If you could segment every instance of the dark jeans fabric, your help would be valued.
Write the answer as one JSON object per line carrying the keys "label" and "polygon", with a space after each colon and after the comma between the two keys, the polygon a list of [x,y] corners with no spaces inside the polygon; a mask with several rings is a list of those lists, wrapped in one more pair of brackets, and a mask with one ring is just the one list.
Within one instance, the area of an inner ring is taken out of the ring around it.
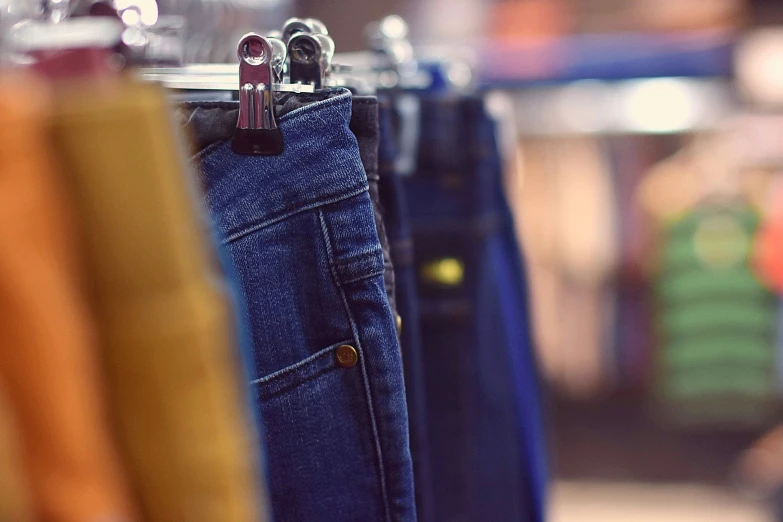
{"label": "dark jeans fabric", "polygon": [[[193,133],[207,205],[236,268],[245,298],[257,371],[253,383],[263,419],[269,484],[274,519],[278,522],[416,521],[403,373],[395,324],[384,283],[384,259],[357,140],[349,128],[352,98],[345,90],[332,90],[280,101],[278,122],[284,138],[284,152],[278,156],[240,156],[232,152],[229,139],[236,121],[236,103],[186,104],[179,114]],[[355,360],[336,357],[344,345],[352,346],[358,355]]]}
{"label": "dark jeans fabric", "polygon": [[419,522],[435,522],[432,476],[430,465],[429,441],[427,433],[427,421],[420,325],[416,291],[416,279],[414,266],[413,245],[408,217],[408,210],[401,178],[395,170],[396,150],[391,102],[387,99],[380,102],[378,114],[381,139],[379,149],[379,177],[380,201],[391,249],[391,258],[394,265],[397,309],[401,318],[400,338],[406,389],[417,508]]}
{"label": "dark jeans fabric", "polygon": [[398,312],[395,293],[395,272],[392,262],[389,239],[387,233],[383,206],[379,188],[380,177],[379,172],[379,147],[380,133],[378,117],[378,99],[374,97],[365,97],[353,96],[352,113],[349,127],[356,137],[358,142],[360,155],[367,175],[369,192],[373,205],[377,230],[384,256],[384,277],[387,293],[392,310],[396,317]]}
{"label": "dark jeans fabric", "polygon": [[435,490],[435,519],[456,522],[491,521],[495,522],[542,521],[544,517],[546,475],[543,430],[537,377],[531,347],[523,267],[513,231],[513,222],[503,192],[500,159],[495,137],[495,126],[480,98],[452,97],[423,97],[419,99],[419,143],[415,171],[404,179],[414,238],[426,390],[432,471]]}

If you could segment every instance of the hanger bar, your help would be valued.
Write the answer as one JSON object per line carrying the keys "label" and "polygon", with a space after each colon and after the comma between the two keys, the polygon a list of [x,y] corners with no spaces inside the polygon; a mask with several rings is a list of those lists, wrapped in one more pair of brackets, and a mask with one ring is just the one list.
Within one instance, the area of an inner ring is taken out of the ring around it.
{"label": "hanger bar", "polygon": [[[230,76],[234,77],[238,76],[238,69],[236,64],[230,63],[223,63],[219,64],[209,63],[201,64],[190,64],[177,67],[147,67],[139,69],[143,75],[159,75],[167,77],[212,76]],[[369,69],[377,65],[379,61],[373,52],[366,51],[346,53],[336,53],[333,60],[335,66],[339,67],[344,66],[349,66]]]}
{"label": "hanger bar", "polygon": [[[158,67],[137,69],[138,76],[144,81],[157,82],[168,88],[183,90],[198,90],[237,91],[239,83],[239,74],[237,64],[195,64],[179,67]],[[299,83],[289,84],[274,83],[273,87],[276,92],[311,93],[315,90],[313,86]]]}

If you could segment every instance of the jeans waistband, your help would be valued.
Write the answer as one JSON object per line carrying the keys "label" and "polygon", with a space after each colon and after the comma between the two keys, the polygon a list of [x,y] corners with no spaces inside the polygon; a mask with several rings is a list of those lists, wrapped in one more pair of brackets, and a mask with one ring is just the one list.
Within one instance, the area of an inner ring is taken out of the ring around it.
{"label": "jeans waistband", "polygon": [[394,133],[394,119],[392,103],[388,97],[378,98],[378,120],[380,139],[378,153],[379,176],[383,177],[395,175],[394,171],[397,152],[396,137]]}
{"label": "jeans waistband", "polygon": [[[351,197],[369,189],[356,138],[349,128],[352,101],[349,91],[342,89],[331,89],[320,100],[294,109],[277,118],[283,136],[284,150],[279,156],[244,156],[233,153],[228,139],[215,141],[202,149],[196,156],[202,167],[200,174],[218,229],[226,241],[231,241],[300,212]],[[186,123],[192,123],[198,112],[199,105],[207,111],[218,111],[226,121],[226,112],[235,110],[236,106],[224,101],[220,104],[197,104],[184,109],[193,110]],[[212,114],[213,123],[221,119]]]}
{"label": "jeans waistband", "polygon": [[[202,101],[180,103],[176,114],[198,152],[218,141],[229,139],[233,134],[238,119],[239,102],[235,101]],[[379,100],[374,96],[354,96],[351,101],[351,111],[350,128],[358,140],[362,161],[369,179],[377,178],[378,163],[379,115]],[[295,110],[338,95],[338,91],[332,90],[325,93],[321,91],[314,94],[276,94],[275,99],[276,113],[279,118]]]}
{"label": "jeans waistband", "polygon": [[361,97],[354,96],[352,100],[352,108],[351,119],[349,127],[356,137],[359,145],[362,160],[368,180],[378,180],[378,157],[379,141],[378,102],[377,98],[369,96]]}

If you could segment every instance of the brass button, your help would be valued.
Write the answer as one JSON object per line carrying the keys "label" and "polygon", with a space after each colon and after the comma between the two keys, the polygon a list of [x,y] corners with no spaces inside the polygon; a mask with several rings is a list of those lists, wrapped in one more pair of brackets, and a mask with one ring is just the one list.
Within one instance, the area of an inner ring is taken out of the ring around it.
{"label": "brass button", "polygon": [[398,336],[401,335],[402,331],[402,317],[398,314],[396,314],[396,316],[395,320]]}
{"label": "brass button", "polygon": [[352,367],[356,365],[358,361],[358,356],[357,352],[355,348],[349,345],[342,345],[337,348],[336,353],[336,358],[338,363],[341,367],[348,368]]}

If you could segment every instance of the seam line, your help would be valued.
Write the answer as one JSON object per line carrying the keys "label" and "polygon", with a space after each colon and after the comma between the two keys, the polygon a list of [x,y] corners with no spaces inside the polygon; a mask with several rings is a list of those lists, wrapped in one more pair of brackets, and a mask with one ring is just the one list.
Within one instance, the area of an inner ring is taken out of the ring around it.
{"label": "seam line", "polygon": [[355,278],[344,280],[343,283],[345,285],[354,283],[382,275],[384,274],[384,270],[383,269],[372,272],[372,273],[367,275],[363,275]]}
{"label": "seam line", "polygon": [[335,350],[340,346],[348,343],[351,341],[346,341],[337,343],[321,350],[297,363],[272,373],[266,376],[250,381],[250,384],[262,384],[267,383],[276,378],[299,368],[327,355],[331,352]]}
{"label": "seam line", "polygon": [[319,217],[331,272],[339,290],[355,341],[362,373],[373,435],[375,442],[377,455],[380,486],[386,521],[391,522],[391,512],[387,488],[383,453],[377,423],[374,405],[370,387],[364,351],[359,335],[358,326],[352,313],[346,294],[337,274],[331,240],[323,211],[319,210]]}
{"label": "seam line", "polygon": [[368,187],[365,185],[354,189],[348,193],[344,193],[334,197],[314,202],[285,213],[280,216],[266,220],[234,233],[228,236],[223,239],[223,244],[228,244],[250,234],[279,222],[283,221],[295,215],[327,205],[349,199],[367,191]]}

